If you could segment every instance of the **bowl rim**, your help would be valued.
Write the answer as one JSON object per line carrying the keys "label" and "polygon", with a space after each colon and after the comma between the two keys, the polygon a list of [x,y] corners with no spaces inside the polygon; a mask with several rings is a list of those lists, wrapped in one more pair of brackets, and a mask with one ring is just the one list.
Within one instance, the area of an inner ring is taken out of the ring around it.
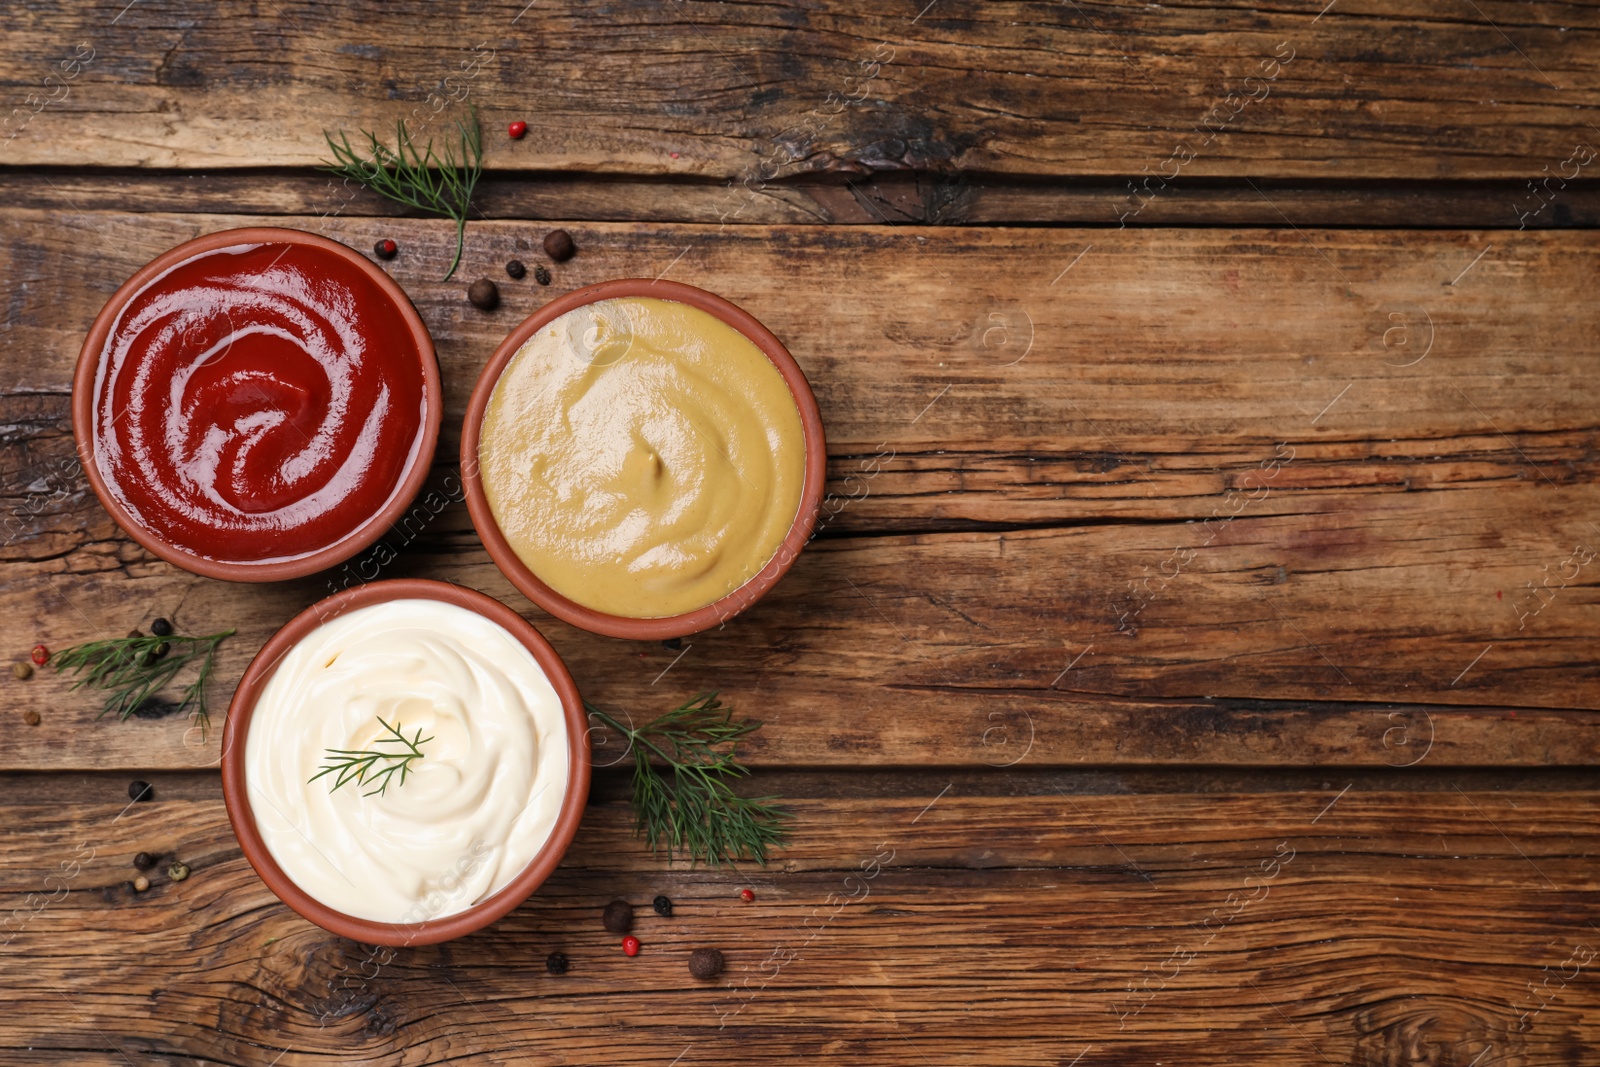
{"label": "bowl rim", "polygon": [[[802,369],[780,340],[750,313],[717,294],[680,282],[629,277],[587,285],[547,303],[510,331],[498,346],[481,373],[468,402],[461,438],[461,469],[466,502],[472,522],[492,560],[514,587],[551,615],[587,631],[618,638],[657,640],[688,636],[729,621],[765,595],[790,568],[813,533],[820,511],[826,474],[827,451],[820,409]],[[613,615],[580,604],[549,587],[515,554],[494,519],[483,490],[477,456],[483,422],[490,397],[507,365],[526,341],[546,325],[575,308],[618,297],[651,297],[687,304],[716,317],[748,338],[780,372],[796,404],[802,425],[805,455],[800,503],[789,532],[761,569],[741,586],[708,605],[672,616],[640,618]]]}
{"label": "bowl rim", "polygon": [[[532,624],[498,600],[470,588],[431,579],[401,578],[376,581],[342,591],[308,606],[277,631],[249,663],[230,702],[223,729],[220,762],[223,795],[228,817],[247,861],[275,896],[305,919],[333,933],[363,943],[390,946],[426,945],[460,937],[491,925],[525,901],[558,866],[575,835],[587,803],[591,774],[586,711],[572,676],[554,648]],[[466,608],[502,626],[532,654],[561,700],[567,732],[568,781],[560,812],[548,838],[522,872],[490,897],[460,912],[416,923],[389,923],[351,916],[321,903],[299,887],[274,860],[256,826],[248,795],[246,752],[249,727],[256,702],[284,656],[315,628],[350,611],[399,599],[432,599]]]}
{"label": "bowl rim", "polygon": [[[283,227],[252,226],[217,231],[178,244],[145,264],[114,292],[92,322],[79,354],[72,382],[71,418],[79,465],[100,503],[128,536],[161,559],[204,577],[245,582],[279,581],[311,575],[346,561],[373,544],[409,508],[430,474],[443,418],[442,377],[430,332],[404,290],[388,274],[356,250],[319,234]],[[94,381],[105,344],[116,321],[130,300],[158,276],[184,260],[235,245],[281,243],[318,248],[346,261],[375,283],[391,301],[417,347],[423,380],[426,414],[417,432],[415,458],[382,508],[339,539],[297,559],[257,562],[212,559],[172,544],[135,519],[111,494],[95,459],[94,412],[98,400]]]}

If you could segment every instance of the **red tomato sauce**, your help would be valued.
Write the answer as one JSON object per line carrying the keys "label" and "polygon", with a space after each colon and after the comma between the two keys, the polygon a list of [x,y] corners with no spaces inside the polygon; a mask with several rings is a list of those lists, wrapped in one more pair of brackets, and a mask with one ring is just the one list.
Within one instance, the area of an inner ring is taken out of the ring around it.
{"label": "red tomato sauce", "polygon": [[389,294],[333,253],[299,244],[239,245],[198,254],[157,277],[129,300],[109,333],[95,376],[94,457],[108,490],[129,513],[160,538],[199,557],[229,562],[265,562],[297,559],[339,541],[377,514],[399,489],[421,445],[427,402],[421,352]]}

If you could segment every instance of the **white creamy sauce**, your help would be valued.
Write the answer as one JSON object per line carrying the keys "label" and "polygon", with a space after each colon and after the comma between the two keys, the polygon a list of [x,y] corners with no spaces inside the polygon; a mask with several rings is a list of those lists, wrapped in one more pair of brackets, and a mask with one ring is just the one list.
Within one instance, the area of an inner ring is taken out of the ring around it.
{"label": "white creamy sauce", "polygon": [[[533,655],[502,626],[466,609],[431,599],[403,599],[352,610],[309,633],[283,658],[255,704],[246,741],[245,764],[250,806],[258,829],[274,860],[297,886],[323,904],[353,917],[392,923],[420,922],[455,914],[494,894],[524,870],[550,836],[568,784],[568,739],[561,700]],[[403,785],[396,773],[381,796],[352,781],[335,791],[336,774],[309,781],[326,762],[326,749],[407,751],[400,743],[373,744],[388,735],[379,718],[413,736],[422,730],[424,758],[412,761]]]}

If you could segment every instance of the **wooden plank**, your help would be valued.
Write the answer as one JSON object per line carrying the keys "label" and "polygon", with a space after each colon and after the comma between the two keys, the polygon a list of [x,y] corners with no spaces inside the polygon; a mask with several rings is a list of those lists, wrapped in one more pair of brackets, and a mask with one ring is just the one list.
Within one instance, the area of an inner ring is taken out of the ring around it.
{"label": "wooden plank", "polygon": [[[459,505],[420,514],[389,545],[399,558],[265,589],[195,579],[151,559],[121,535],[72,474],[64,398],[77,343],[104,294],[148,256],[193,233],[254,220],[205,216],[13,213],[0,214],[12,298],[2,344],[10,537],[1,648],[68,644],[170,615],[191,633],[239,625],[220,667],[219,699],[272,629],[331,588],[378,574],[443,576],[506,598],[548,631],[589,697],[639,715],[707,687],[770,723],[751,753],[763,765],[1096,764],[1575,765],[1596,759],[1595,567],[1595,400],[1586,360],[1600,313],[1585,297],[1600,249],[1586,233],[1177,231],[1163,236],[1065,230],[942,230],[587,225],[576,230],[582,250],[549,289],[506,284],[506,310],[483,316],[435,280],[447,227],[420,220],[334,219],[321,224],[359,248],[395,232],[405,248],[395,267],[440,343],[449,413],[435,488],[447,488],[461,403],[494,342],[522,313],[575,284],[666,268],[738,300],[785,337],[818,389],[834,454],[829,526],[762,607],[683,652],[583,635],[537,614],[490,566]],[[216,751],[169,721],[95,725],[92,704],[53,677],[9,684],[10,708],[44,716],[0,751],[3,767],[182,767],[210,763]],[[511,222],[475,223],[465,279],[540,234]],[[983,344],[992,313],[1032,327],[1032,346]],[[1383,341],[1399,322],[1408,346]]]}
{"label": "wooden plank", "polygon": [[[1323,791],[1265,794],[995,797],[930,783],[919,794],[829,799],[830,778],[792,803],[799,817],[796,843],[770,869],[716,872],[665,866],[631,839],[625,804],[604,797],[594,803],[564,864],[530,902],[487,931],[451,944],[382,954],[320,932],[279,905],[241,859],[210,779],[129,809],[101,783],[67,804],[9,793],[0,822],[0,899],[10,914],[0,961],[0,1047],[7,1062],[201,1062],[291,1067],[336,1057],[377,1064],[435,1064],[470,1053],[486,1062],[720,1063],[853,1057],[876,1063],[1116,1064],[1165,1061],[1205,1064],[1416,1063],[1419,1047],[1440,1064],[1577,1062],[1597,1040],[1595,869],[1600,793]],[[135,851],[175,852],[194,872],[180,885],[162,877],[142,896],[124,888]],[[644,953],[628,960],[597,922],[604,902],[619,896],[635,901]],[[699,985],[684,974],[688,950],[720,946],[729,965],[720,983]],[[675,900],[674,918],[657,919],[642,906],[658,892]],[[555,979],[541,965],[550,950],[569,955],[572,971]],[[741,885],[755,887],[754,904],[736,899]]]}
{"label": "wooden plank", "polygon": [[[771,181],[737,216],[729,216],[727,183],[703,179],[656,180],[649,177],[506,173],[485,175],[473,197],[474,219],[667,222],[740,225],[1066,224],[1099,226],[1116,219],[1128,200],[1126,182],[1109,180],[1029,181],[998,177],[885,172],[864,176],[818,175]],[[1552,193],[1546,209],[1529,214],[1527,181],[1313,181],[1198,179],[1171,186],[1126,223],[1130,226],[1282,226],[1285,216],[1301,227],[1352,226],[1371,228],[1593,228],[1600,225],[1600,185],[1580,180]],[[0,170],[0,204],[59,211],[180,212],[280,215],[393,216],[397,205],[365,190],[344,189],[327,174],[263,168],[201,172],[44,168]]]}
{"label": "wooden plank", "polygon": [[[436,115],[477,103],[489,134],[488,163],[498,169],[658,174],[761,180],[796,173],[908,169],[1053,176],[1458,177],[1571,180],[1575,145],[1600,143],[1587,125],[1600,101],[1600,49],[1590,47],[1598,16],[1589,8],[1529,8],[1501,0],[1418,15],[1396,4],[1300,4],[1287,11],[1207,5],[984,3],[954,0],[867,13],[839,0],[804,8],[700,2],[528,7],[520,0],[476,4],[442,21],[424,1],[359,5],[144,2],[116,3],[31,3],[6,24],[0,44],[10,63],[7,163],[211,168],[312,164],[324,157],[324,127],[386,127],[400,116],[437,130]],[[501,132],[513,118],[530,122],[528,138],[512,143]]]}
{"label": "wooden plank", "polygon": [[[502,277],[505,258],[530,254],[544,227],[505,221],[474,223],[458,281],[439,285],[454,228],[442,221],[19,211],[0,212],[6,276],[16,278],[4,320],[5,393],[20,431],[56,419],[83,332],[103,301],[136,266],[181,240],[229,226],[276,223],[324,232],[361,249],[392,235],[403,248],[393,267],[432,330],[447,370],[447,431],[490,350],[518,318],[573,287],[608,278],[661,275],[708,286],[747,306],[786,340],[811,377],[838,455],[874,455],[881,445],[903,452],[1088,455],[1116,481],[1158,477],[1199,449],[1220,466],[1271,460],[1280,441],[1297,450],[1281,475],[1291,479],[1301,444],[1332,443],[1331,460],[1387,457],[1445,456],[1462,440],[1462,456],[1526,454],[1535,437],[1553,444],[1523,464],[1525,478],[1553,488],[1574,483],[1596,415],[1582,354],[1600,325],[1600,312],[1585,298],[1600,261],[1594,236],[1579,232],[1212,230],[1119,232],[1027,228],[755,227],[589,224],[574,229],[581,253],[555,270],[555,285],[503,283],[501,311],[480,314],[464,302],[466,281],[480,274]],[[1438,467],[1424,479],[1472,477],[1475,472]]]}

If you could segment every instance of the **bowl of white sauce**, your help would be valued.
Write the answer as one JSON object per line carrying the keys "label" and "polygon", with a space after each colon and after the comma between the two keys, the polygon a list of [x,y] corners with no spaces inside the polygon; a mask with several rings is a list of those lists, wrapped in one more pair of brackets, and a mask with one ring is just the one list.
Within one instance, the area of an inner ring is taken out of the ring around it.
{"label": "bowl of white sauce", "polygon": [[484,594],[440,581],[404,579],[375,582],[337,594],[303,611],[271,638],[247,668],[229,707],[220,764],[227,811],[246,857],[269,888],[301,916],[336,934],[371,945],[421,945],[457,938],[494,922],[520,904],[555,870],[575,833],[587,799],[590,765],[583,704],[569,672],[549,643],[520,615]]}

